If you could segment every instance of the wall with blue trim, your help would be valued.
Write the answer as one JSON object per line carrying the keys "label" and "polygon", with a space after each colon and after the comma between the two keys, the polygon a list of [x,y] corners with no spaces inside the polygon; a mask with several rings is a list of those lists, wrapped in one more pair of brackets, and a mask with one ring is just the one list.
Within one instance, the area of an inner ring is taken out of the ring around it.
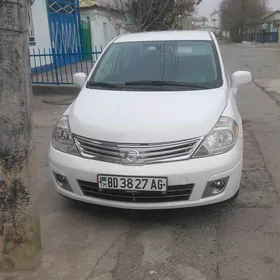
{"label": "wall with blue trim", "polygon": [[[48,17],[46,5],[46,1],[42,0],[37,0],[32,4],[31,11],[32,9],[32,14],[34,29],[35,38],[35,42],[32,43],[29,48],[30,52],[30,54],[38,54],[38,50],[39,48],[42,52],[44,48],[47,53],[51,47],[51,43],[49,29]],[[36,67],[39,65],[43,65],[52,63],[51,58],[52,57],[47,57],[45,62],[45,60],[43,60],[39,61],[39,58],[33,59],[32,58],[30,62],[32,68]]]}

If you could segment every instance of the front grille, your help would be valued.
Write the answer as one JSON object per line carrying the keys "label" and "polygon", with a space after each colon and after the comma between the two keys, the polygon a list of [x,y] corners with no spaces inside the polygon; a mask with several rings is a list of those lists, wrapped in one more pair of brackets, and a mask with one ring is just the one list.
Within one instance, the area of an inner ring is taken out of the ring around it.
{"label": "front grille", "polygon": [[74,136],[74,141],[82,156],[86,158],[123,164],[128,164],[141,165],[149,163],[153,163],[188,159],[201,142],[202,138],[198,138],[182,141],[173,142],[158,144],[124,144],[99,141],[75,135]]}
{"label": "front grille", "polygon": [[84,195],[97,198],[109,200],[127,202],[144,202],[148,203],[159,202],[185,201],[188,200],[193,190],[194,184],[178,185],[172,186],[168,186],[167,192],[149,192],[145,191],[139,192],[135,192],[119,190],[103,189],[102,190],[98,188],[98,184],[96,183],[78,180],[78,183]]}

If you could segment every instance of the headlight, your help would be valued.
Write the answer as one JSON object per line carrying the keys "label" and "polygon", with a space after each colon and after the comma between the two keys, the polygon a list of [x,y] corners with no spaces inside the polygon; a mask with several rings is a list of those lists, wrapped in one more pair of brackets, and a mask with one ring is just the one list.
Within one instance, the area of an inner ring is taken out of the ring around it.
{"label": "headlight", "polygon": [[237,124],[232,118],[228,117],[221,117],[217,124],[216,124],[214,128],[201,145],[193,157],[196,158],[202,157],[213,156],[225,153],[229,151],[233,148],[237,141],[238,137],[238,131],[239,129]]}
{"label": "headlight", "polygon": [[63,116],[58,122],[53,132],[52,144],[54,148],[62,152],[74,155],[79,155],[73,140],[69,126],[68,117],[69,116]]}

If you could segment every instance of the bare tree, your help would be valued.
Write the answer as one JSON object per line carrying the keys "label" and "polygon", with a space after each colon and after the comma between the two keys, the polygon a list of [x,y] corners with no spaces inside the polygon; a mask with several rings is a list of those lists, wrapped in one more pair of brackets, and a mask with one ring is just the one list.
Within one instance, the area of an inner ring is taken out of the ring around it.
{"label": "bare tree", "polygon": [[201,0],[177,0],[175,1],[176,5],[177,14],[182,15],[186,13],[193,13],[198,5],[203,1]]}
{"label": "bare tree", "polygon": [[203,30],[207,29],[206,28],[206,22],[208,22],[208,19],[205,17],[203,17],[202,20],[203,26]]}
{"label": "bare tree", "polygon": [[193,12],[195,8],[202,0],[114,0],[116,8],[122,13],[127,24],[126,29],[131,32],[147,31],[152,30],[156,30],[169,29],[177,23],[182,15],[189,12]]}
{"label": "bare tree", "polygon": [[28,8],[29,2],[26,0],[0,0],[0,269],[4,270],[21,269],[29,269],[33,267],[38,263],[41,246],[39,217],[36,207],[37,179],[35,158],[34,155],[34,144],[32,114],[32,94],[29,55]]}
{"label": "bare tree", "polygon": [[114,0],[116,8],[123,14],[125,25],[123,28],[131,32],[136,32],[149,30],[164,14],[166,11],[170,2],[169,0]]}
{"label": "bare tree", "polygon": [[179,29],[183,26],[180,26],[178,23],[181,19],[181,24],[182,25],[182,21],[187,18],[189,18],[190,24],[191,26],[191,20],[190,16],[192,16],[195,11],[197,7],[202,1],[203,0],[175,0],[175,6],[173,14],[173,29]]}
{"label": "bare tree", "polygon": [[215,30],[216,29],[216,25],[217,19],[215,18],[213,18],[212,21],[214,25]]}
{"label": "bare tree", "polygon": [[242,42],[243,40],[244,33],[249,24],[253,22],[260,23],[261,16],[265,13],[267,5],[266,0],[223,0],[220,4],[219,11],[215,11],[215,13],[220,15],[221,26],[223,30],[230,32],[231,40],[235,42]]}

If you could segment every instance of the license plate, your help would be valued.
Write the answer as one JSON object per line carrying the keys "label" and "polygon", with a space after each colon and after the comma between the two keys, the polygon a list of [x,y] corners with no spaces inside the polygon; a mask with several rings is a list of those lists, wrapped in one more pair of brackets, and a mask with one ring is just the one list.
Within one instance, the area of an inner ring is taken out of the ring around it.
{"label": "license plate", "polygon": [[166,192],[167,190],[167,178],[162,178],[140,177],[136,177],[118,176],[98,175],[98,181],[99,189],[125,190],[126,191],[147,191],[162,192]]}

